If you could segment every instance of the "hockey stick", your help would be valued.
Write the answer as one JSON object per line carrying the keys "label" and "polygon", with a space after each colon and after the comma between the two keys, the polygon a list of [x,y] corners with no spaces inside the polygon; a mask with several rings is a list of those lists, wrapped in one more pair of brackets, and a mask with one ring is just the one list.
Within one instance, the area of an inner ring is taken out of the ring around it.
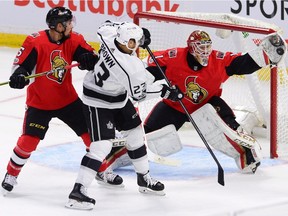
{"label": "hockey stick", "polygon": [[[27,76],[25,76],[26,81],[28,79],[40,77],[45,75],[53,73],[57,71],[56,69],[52,69],[52,70],[47,71],[31,75]],[[80,65],[79,63],[75,63],[75,64],[68,65],[63,68],[65,69],[70,69],[72,68]],[[0,86],[9,84],[10,81],[8,81],[0,83]]]}
{"label": "hockey stick", "polygon": [[[216,163],[218,168],[218,183],[224,186],[224,171],[222,167],[212,150],[198,127],[187,110],[185,106],[181,100],[178,101],[183,109],[189,120],[194,127],[200,137],[208,150],[210,154]],[[155,63],[159,70],[162,74],[169,87],[173,87],[172,86],[170,82],[159,64],[154,55],[148,45],[146,48],[149,54]]]}

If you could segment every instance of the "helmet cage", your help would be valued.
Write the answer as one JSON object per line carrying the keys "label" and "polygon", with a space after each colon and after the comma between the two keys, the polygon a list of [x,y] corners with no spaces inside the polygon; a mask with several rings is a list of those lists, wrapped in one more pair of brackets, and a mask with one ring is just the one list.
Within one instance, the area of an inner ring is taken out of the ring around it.
{"label": "helmet cage", "polygon": [[187,45],[188,47],[189,53],[195,57],[201,65],[206,66],[207,66],[209,57],[212,51],[212,42],[209,35],[206,32],[197,30],[199,31],[196,31],[192,32],[187,41]]}
{"label": "helmet cage", "polygon": [[193,55],[199,55],[203,57],[207,57],[211,54],[212,50],[212,42],[211,40],[209,41],[199,41],[191,42],[188,44],[189,48],[189,52]]}

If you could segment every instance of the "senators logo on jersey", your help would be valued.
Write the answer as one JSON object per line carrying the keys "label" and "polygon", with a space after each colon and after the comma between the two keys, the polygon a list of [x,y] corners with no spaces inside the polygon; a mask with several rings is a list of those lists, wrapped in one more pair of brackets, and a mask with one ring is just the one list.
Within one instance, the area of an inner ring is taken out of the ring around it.
{"label": "senators logo on jersey", "polygon": [[53,72],[55,73],[49,73],[47,76],[47,78],[60,84],[64,81],[67,72],[68,71],[64,69],[67,64],[68,66],[68,64],[65,60],[65,59],[61,57],[61,52],[60,50],[56,50],[52,52],[50,56],[51,61],[51,66],[53,70],[57,68],[59,69],[63,69],[64,70],[60,70]]}
{"label": "senators logo on jersey", "polygon": [[185,93],[187,97],[189,97],[194,104],[200,104],[207,96],[208,95],[207,90],[206,90],[199,85],[196,81],[197,77],[193,76],[188,76],[185,81],[186,87],[186,91]]}

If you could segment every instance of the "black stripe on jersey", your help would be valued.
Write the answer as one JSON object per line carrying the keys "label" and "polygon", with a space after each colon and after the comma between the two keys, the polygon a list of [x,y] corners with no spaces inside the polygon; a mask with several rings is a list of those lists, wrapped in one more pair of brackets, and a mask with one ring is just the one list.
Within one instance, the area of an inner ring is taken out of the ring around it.
{"label": "black stripe on jersey", "polygon": [[134,93],[133,95],[133,90],[131,84],[130,78],[128,73],[126,71],[120,64],[114,56],[112,52],[111,51],[108,46],[103,39],[101,34],[97,33],[100,37],[102,42],[106,47],[110,54],[114,60],[116,62],[126,75],[129,82],[129,86],[131,94],[131,97],[133,97]]}
{"label": "black stripe on jersey", "polygon": [[23,67],[28,71],[29,75],[31,75],[33,70],[35,67],[37,63],[38,54],[35,48],[33,48],[26,58],[21,65]]}
{"label": "black stripe on jersey", "polygon": [[110,96],[96,92],[87,88],[84,85],[83,88],[83,94],[86,96],[94,98],[97,98],[110,103],[122,102],[126,99],[127,93],[126,91],[124,94],[123,94],[116,96]]}
{"label": "black stripe on jersey", "polygon": [[[86,107],[89,111],[89,123],[88,127],[90,131],[90,134],[91,142],[93,142],[101,139],[101,134],[100,136],[99,128],[100,128],[98,124],[99,124],[98,112],[97,108],[85,105],[84,106],[84,110]],[[95,130],[96,128],[96,132]]]}
{"label": "black stripe on jersey", "polygon": [[143,146],[142,146],[139,148],[132,151],[129,150],[127,151],[130,158],[133,159],[137,159],[142,157],[146,155],[147,154],[146,147],[144,144]]}

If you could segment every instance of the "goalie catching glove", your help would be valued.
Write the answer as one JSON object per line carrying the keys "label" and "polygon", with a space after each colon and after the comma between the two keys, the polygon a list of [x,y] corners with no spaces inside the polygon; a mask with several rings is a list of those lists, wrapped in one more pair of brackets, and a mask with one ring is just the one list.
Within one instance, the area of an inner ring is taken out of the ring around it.
{"label": "goalie catching glove", "polygon": [[260,44],[260,45],[269,58],[271,62],[272,65],[276,65],[280,62],[282,61],[282,60],[285,56],[287,50],[287,46],[285,42],[281,36],[278,34],[276,33],[268,35],[266,38],[264,38]]}
{"label": "goalie catching glove", "polygon": [[168,99],[172,101],[178,101],[182,99],[183,99],[184,95],[179,89],[178,87],[174,85],[170,87],[166,85],[162,85],[163,87],[161,91],[161,97],[165,99]]}
{"label": "goalie catching glove", "polygon": [[262,51],[264,51],[268,57],[271,65],[277,65],[281,62],[282,62],[286,55],[287,51],[287,45],[284,39],[277,33],[273,33],[271,34],[270,34],[261,41],[258,48],[249,52],[248,53],[259,66],[262,67],[266,66],[267,64],[262,53]]}

